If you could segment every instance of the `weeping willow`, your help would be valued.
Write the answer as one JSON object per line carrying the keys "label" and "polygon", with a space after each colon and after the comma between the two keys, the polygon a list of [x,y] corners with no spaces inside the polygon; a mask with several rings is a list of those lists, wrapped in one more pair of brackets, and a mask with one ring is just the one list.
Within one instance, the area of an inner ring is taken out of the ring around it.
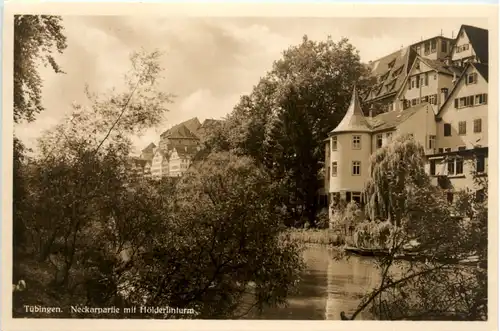
{"label": "weeping willow", "polygon": [[430,186],[430,178],[425,172],[425,157],[424,148],[409,135],[399,135],[394,138],[391,143],[381,148],[371,156],[369,168],[370,177],[365,185],[366,214],[373,220],[378,219],[383,220],[387,220],[398,226],[405,214],[407,198],[417,189]]}

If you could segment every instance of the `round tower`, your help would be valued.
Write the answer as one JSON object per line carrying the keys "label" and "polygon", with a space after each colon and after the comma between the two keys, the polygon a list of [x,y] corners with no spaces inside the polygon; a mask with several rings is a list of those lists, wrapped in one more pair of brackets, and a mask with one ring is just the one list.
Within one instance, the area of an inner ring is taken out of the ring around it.
{"label": "round tower", "polygon": [[338,199],[350,201],[362,202],[362,192],[366,181],[368,177],[368,164],[372,149],[371,128],[363,113],[361,108],[357,91],[354,87],[350,105],[344,117],[337,127],[329,133],[330,159],[329,165],[330,170],[329,191],[330,195],[334,200]]}

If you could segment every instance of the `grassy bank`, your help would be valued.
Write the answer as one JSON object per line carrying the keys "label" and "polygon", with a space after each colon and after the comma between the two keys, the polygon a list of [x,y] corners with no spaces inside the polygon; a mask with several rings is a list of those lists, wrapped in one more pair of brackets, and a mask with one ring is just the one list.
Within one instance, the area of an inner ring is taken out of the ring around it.
{"label": "grassy bank", "polygon": [[293,229],[289,230],[290,238],[295,241],[305,244],[316,244],[323,245],[340,246],[345,244],[346,240],[345,236],[340,233],[340,232],[328,229]]}

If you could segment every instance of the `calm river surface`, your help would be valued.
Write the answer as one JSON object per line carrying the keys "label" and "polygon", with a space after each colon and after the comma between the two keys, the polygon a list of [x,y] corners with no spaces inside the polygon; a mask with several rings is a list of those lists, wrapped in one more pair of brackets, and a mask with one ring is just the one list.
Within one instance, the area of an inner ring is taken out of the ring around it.
{"label": "calm river surface", "polygon": [[[366,257],[350,256],[349,259],[339,260],[334,259],[335,253],[324,246],[311,246],[306,249],[303,256],[307,266],[300,284],[298,293],[293,295],[289,298],[287,307],[274,308],[265,310],[262,315],[247,317],[254,319],[287,319],[310,320],[340,320],[340,312],[344,310],[349,317],[355,311],[363,295],[377,285],[380,278],[378,270],[375,265],[373,259]],[[362,313],[355,319],[371,319],[369,313]]]}

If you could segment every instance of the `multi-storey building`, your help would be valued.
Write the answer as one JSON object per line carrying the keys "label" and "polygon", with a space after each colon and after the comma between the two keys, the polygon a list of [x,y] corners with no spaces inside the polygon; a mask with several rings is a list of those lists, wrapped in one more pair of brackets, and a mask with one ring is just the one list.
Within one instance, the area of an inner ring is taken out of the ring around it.
{"label": "multi-storey building", "polygon": [[[476,190],[479,197],[482,193],[475,185],[473,174],[486,176],[488,171],[488,135],[487,131],[488,119],[488,30],[463,25],[454,42],[447,38],[436,37],[414,45],[410,49],[415,52],[415,56],[406,56],[408,67],[403,78],[398,78],[392,82],[387,78],[393,71],[394,53],[388,56],[390,65],[384,65],[380,71],[382,73],[383,88],[387,83],[399,86],[395,92],[387,88],[384,98],[393,105],[387,107],[390,111],[374,116],[366,116],[354,88],[351,103],[342,121],[330,133],[326,141],[325,178],[325,187],[330,205],[339,199],[362,202],[362,192],[368,175],[369,159],[371,154],[388,143],[395,134],[411,134],[415,140],[423,146],[428,160],[426,170],[436,184],[446,191],[449,202],[453,202],[455,192],[462,189]],[[364,99],[366,108],[370,104],[369,100],[378,100],[369,96]],[[378,91],[381,84],[377,83],[372,90]]]}
{"label": "multi-storey building", "polygon": [[198,151],[199,150],[198,146],[182,146],[173,148],[169,158],[169,177],[175,177],[180,176],[187,170],[190,165],[193,158]]}

